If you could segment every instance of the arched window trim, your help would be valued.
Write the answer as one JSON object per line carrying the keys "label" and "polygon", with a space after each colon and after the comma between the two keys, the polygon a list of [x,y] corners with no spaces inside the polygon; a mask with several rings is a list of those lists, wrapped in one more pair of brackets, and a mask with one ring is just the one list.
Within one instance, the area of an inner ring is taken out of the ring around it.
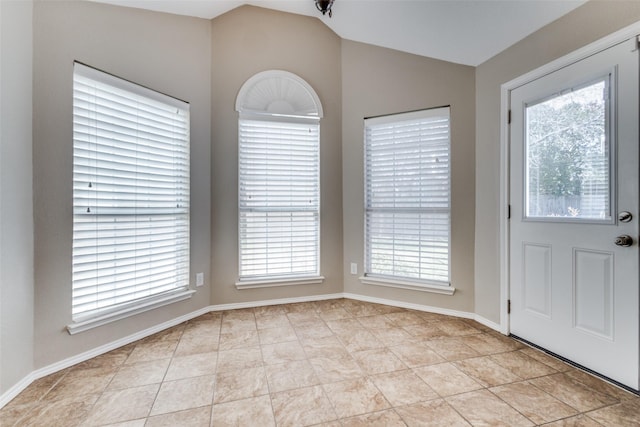
{"label": "arched window trim", "polygon": [[236,101],[236,109],[242,117],[255,115],[263,117],[268,116],[275,118],[319,119],[324,116],[321,102],[316,92],[305,80],[293,73],[282,70],[268,70],[256,74],[247,80],[240,89]]}

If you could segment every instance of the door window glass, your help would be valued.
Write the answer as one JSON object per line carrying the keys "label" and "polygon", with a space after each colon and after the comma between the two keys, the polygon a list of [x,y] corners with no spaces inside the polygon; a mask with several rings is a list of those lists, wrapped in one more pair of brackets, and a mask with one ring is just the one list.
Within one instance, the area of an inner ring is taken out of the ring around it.
{"label": "door window glass", "polygon": [[609,135],[609,76],[588,84],[567,90],[535,103],[526,105],[525,113],[526,175],[526,217],[565,220],[585,219],[590,220],[611,220],[611,139]]}

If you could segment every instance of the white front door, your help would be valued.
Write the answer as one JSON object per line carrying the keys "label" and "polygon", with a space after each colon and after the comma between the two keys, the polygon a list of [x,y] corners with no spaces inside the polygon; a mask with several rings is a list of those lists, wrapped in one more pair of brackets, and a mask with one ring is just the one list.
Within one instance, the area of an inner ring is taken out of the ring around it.
{"label": "white front door", "polygon": [[510,265],[511,333],[629,387],[639,390],[640,342],[639,293],[639,130],[639,88],[638,55],[635,40],[629,40],[512,90],[510,94],[511,121],[510,132]]}

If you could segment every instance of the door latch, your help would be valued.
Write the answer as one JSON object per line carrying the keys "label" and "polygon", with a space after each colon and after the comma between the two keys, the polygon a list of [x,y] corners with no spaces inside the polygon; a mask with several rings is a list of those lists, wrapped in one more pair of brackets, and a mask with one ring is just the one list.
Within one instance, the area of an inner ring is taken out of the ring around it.
{"label": "door latch", "polygon": [[621,235],[616,238],[614,242],[616,245],[624,247],[628,247],[632,246],[633,242],[633,240],[631,236],[627,235]]}

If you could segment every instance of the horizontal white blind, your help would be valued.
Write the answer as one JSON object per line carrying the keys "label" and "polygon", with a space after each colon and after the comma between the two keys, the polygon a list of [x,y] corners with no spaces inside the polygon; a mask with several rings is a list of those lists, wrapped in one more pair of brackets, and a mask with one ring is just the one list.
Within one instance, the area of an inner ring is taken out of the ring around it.
{"label": "horizontal white blind", "polygon": [[73,297],[72,312],[74,321],[104,314],[188,287],[189,269],[189,108],[187,104],[77,63],[74,67],[73,118],[74,167],[73,172]]}
{"label": "horizontal white blind", "polygon": [[449,285],[450,190],[449,149],[450,142],[449,121],[449,107],[365,120],[365,228],[366,274],[403,280]]}
{"label": "horizontal white blind", "polygon": [[239,119],[239,222],[240,280],[248,280],[317,275],[319,271],[319,128],[318,122],[304,123]]}

